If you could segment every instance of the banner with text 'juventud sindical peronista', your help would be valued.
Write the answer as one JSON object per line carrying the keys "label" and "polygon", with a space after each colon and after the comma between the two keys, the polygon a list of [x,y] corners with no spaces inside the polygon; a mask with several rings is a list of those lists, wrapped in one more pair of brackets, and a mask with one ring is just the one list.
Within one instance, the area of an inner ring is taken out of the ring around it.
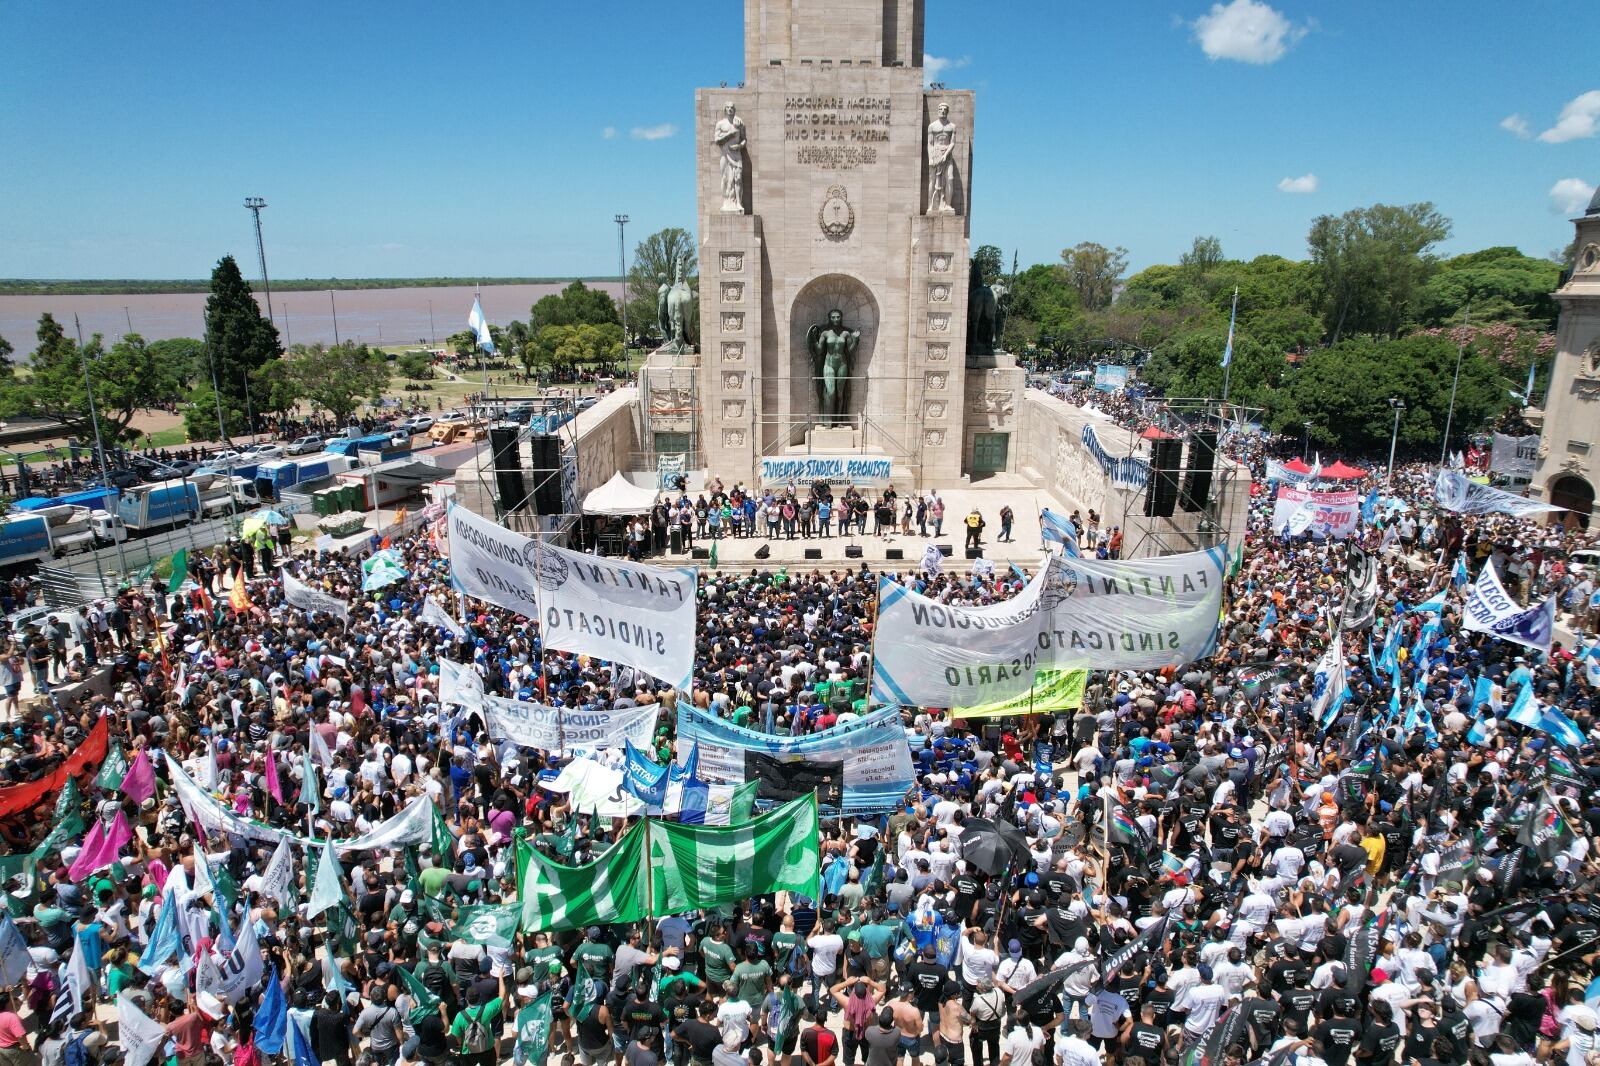
{"label": "banner with text 'juventud sindical peronista'", "polygon": [[1200,552],[1134,561],[1099,560],[1050,555],[1019,595],[1000,603],[974,607],[941,603],[886,578],[880,581],[872,697],[879,703],[936,707],[970,707],[1026,693],[1040,669],[1148,670],[1190,662],[1211,653],[1217,637],[1227,552],[1224,544]]}

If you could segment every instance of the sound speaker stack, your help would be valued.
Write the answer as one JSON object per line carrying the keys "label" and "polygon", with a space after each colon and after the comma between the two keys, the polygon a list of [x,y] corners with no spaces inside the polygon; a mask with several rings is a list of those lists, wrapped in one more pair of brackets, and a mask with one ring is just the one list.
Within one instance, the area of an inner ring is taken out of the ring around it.
{"label": "sound speaker stack", "polygon": [[1159,439],[1152,442],[1151,476],[1146,492],[1144,516],[1170,518],[1176,507],[1181,469],[1182,443],[1180,439]]}
{"label": "sound speaker stack", "polygon": [[494,423],[488,428],[496,488],[501,510],[506,513],[520,508],[525,504],[526,495],[517,440],[520,427],[515,423]]}
{"label": "sound speaker stack", "polygon": [[1218,435],[1216,430],[1197,430],[1190,450],[1189,464],[1186,470],[1180,494],[1180,507],[1187,512],[1196,512],[1204,509],[1208,499],[1213,475]]}

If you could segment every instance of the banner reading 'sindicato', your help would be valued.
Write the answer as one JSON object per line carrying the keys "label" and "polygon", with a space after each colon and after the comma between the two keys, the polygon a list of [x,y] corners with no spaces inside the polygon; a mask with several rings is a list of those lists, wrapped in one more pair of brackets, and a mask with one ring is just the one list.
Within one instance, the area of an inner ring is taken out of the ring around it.
{"label": "banner reading 'sindicato'", "polygon": [[880,703],[937,707],[970,707],[1025,694],[1040,669],[1148,670],[1191,662],[1211,653],[1217,636],[1227,548],[1222,544],[1206,551],[1138,561],[1116,561],[1047,555],[1041,569],[1016,598],[979,608],[945,604],[919,594],[884,577],[880,583],[872,697]]}
{"label": "banner reading 'sindicato'", "polygon": [[620,748],[629,740],[643,748],[652,740],[659,707],[653,704],[621,709],[605,708],[590,709],[558,707],[485,695],[482,702],[490,736],[553,754]]}

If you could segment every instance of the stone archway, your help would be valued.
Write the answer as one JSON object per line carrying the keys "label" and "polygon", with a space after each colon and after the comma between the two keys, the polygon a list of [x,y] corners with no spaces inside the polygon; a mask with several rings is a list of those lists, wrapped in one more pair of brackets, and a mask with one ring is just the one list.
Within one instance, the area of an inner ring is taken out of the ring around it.
{"label": "stone archway", "polygon": [[851,425],[860,427],[862,413],[868,410],[870,369],[876,345],[880,318],[879,305],[867,286],[856,277],[836,273],[818,276],[800,289],[791,306],[788,367],[792,420],[797,423],[809,420],[818,408],[812,367],[807,347],[807,330],[813,323],[825,323],[832,309],[841,310],[846,328],[860,330],[861,335],[852,372],[847,412]]}
{"label": "stone archway", "polygon": [[1583,477],[1573,474],[1562,474],[1551,480],[1548,486],[1548,498],[1552,505],[1567,508],[1568,516],[1557,515],[1557,520],[1576,520],[1581,528],[1589,528],[1595,500],[1595,488]]}

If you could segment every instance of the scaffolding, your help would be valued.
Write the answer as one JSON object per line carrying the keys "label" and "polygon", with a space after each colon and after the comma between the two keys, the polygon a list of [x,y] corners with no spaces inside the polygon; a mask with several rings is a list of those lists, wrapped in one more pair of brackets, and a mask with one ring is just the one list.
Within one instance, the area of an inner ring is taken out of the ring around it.
{"label": "scaffolding", "polygon": [[[525,408],[530,412],[525,419],[519,417],[514,447],[495,450],[493,432],[481,440],[472,475],[464,484],[458,476],[456,490],[459,503],[509,528],[525,534],[547,536],[557,543],[565,543],[580,525],[581,501],[577,496],[579,476],[575,399],[571,398],[520,398],[496,402],[503,411]],[[555,439],[555,465],[536,465],[535,440]],[[507,500],[501,488],[520,484],[519,495]],[[539,510],[539,501],[559,500],[558,508]]]}
{"label": "scaffolding", "polygon": [[[1224,542],[1229,536],[1232,513],[1239,510],[1241,490],[1246,519],[1251,479],[1247,469],[1241,478],[1238,466],[1227,460],[1223,448],[1229,436],[1258,419],[1265,410],[1205,397],[1182,397],[1146,401],[1145,413],[1156,428],[1182,440],[1193,462],[1201,431],[1211,431],[1217,434],[1210,489],[1198,512],[1182,512],[1186,515],[1197,515],[1192,527],[1174,517],[1148,517],[1136,542],[1125,546],[1124,557],[1129,558],[1203,550]],[[1133,454],[1139,439],[1139,431],[1129,427],[1129,454]],[[1154,540],[1156,551],[1144,552],[1144,546]],[[1153,491],[1154,473],[1151,482],[1145,492]]]}
{"label": "scaffolding", "polygon": [[699,379],[701,367],[699,355],[692,353],[669,353],[659,349],[650,355],[640,374],[640,465],[660,477],[705,468],[705,457],[701,444],[702,436]]}

